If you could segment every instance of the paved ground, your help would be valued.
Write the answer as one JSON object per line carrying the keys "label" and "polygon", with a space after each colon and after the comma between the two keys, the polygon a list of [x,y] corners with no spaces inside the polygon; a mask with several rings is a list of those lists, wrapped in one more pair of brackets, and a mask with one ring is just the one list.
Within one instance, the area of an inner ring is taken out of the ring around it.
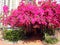
{"label": "paved ground", "polygon": [[9,41],[4,41],[0,40],[0,45],[43,45],[43,44],[40,40],[30,41],[18,41],[17,43],[7,42]]}

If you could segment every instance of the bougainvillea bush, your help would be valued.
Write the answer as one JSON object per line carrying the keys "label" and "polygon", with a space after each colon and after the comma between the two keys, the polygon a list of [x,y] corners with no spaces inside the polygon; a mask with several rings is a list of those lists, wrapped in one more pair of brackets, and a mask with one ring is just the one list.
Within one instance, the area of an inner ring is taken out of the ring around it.
{"label": "bougainvillea bush", "polygon": [[[10,25],[11,27],[22,27],[22,26],[28,27],[29,25],[32,25],[32,27],[35,27],[35,28],[40,28],[42,24],[43,26],[47,26],[48,27],[52,26],[54,28],[60,27],[60,4],[57,4],[56,2],[53,2],[49,0],[49,1],[44,2],[40,6],[38,6],[36,4],[30,4],[29,2],[28,4],[24,4],[24,3],[22,3],[17,7],[17,9],[11,11],[11,15],[6,18],[3,20],[4,25]],[[50,2],[49,2],[50,1]]]}

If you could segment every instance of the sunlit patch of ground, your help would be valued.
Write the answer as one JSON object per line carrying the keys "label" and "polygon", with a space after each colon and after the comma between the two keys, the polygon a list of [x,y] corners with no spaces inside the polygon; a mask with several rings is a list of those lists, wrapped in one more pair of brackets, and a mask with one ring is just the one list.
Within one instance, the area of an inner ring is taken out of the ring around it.
{"label": "sunlit patch of ground", "polygon": [[32,39],[21,41],[16,42],[14,43],[2,40],[0,40],[0,45],[43,45],[43,44],[41,40],[39,40],[32,38]]}

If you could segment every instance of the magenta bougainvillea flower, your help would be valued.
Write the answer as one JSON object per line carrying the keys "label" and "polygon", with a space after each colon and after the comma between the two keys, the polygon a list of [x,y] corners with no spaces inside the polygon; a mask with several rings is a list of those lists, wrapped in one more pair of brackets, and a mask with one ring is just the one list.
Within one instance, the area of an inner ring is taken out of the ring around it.
{"label": "magenta bougainvillea flower", "polygon": [[[31,4],[27,3],[29,4],[25,4],[23,3],[18,6],[18,8],[12,11],[10,16],[7,17],[4,21],[6,25],[10,24],[8,25],[15,27],[13,26],[17,27],[24,26],[26,25],[26,26],[31,24],[34,25],[40,25],[40,24],[44,25],[48,25],[50,27],[52,25],[57,28],[58,27],[60,27],[60,4],[55,3],[57,2],[51,2],[50,0],[46,2],[45,2],[40,6],[35,5]],[[6,9],[7,8],[3,9],[6,10]],[[6,12],[8,11],[3,11]],[[50,2],[49,3],[49,1],[50,1]]]}
{"label": "magenta bougainvillea flower", "polygon": [[6,5],[3,6],[3,11],[6,16],[9,10],[8,6]]}

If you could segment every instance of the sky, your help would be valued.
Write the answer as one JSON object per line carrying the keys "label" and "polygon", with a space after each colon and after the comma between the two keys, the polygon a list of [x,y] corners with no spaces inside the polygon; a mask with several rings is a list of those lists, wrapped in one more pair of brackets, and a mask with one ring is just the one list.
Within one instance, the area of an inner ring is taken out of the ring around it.
{"label": "sky", "polygon": [[56,0],[58,4],[59,2],[60,4],[60,0]]}
{"label": "sky", "polygon": [[[60,0],[56,0],[58,4],[59,2],[60,4]],[[42,0],[38,0],[40,1]]]}

